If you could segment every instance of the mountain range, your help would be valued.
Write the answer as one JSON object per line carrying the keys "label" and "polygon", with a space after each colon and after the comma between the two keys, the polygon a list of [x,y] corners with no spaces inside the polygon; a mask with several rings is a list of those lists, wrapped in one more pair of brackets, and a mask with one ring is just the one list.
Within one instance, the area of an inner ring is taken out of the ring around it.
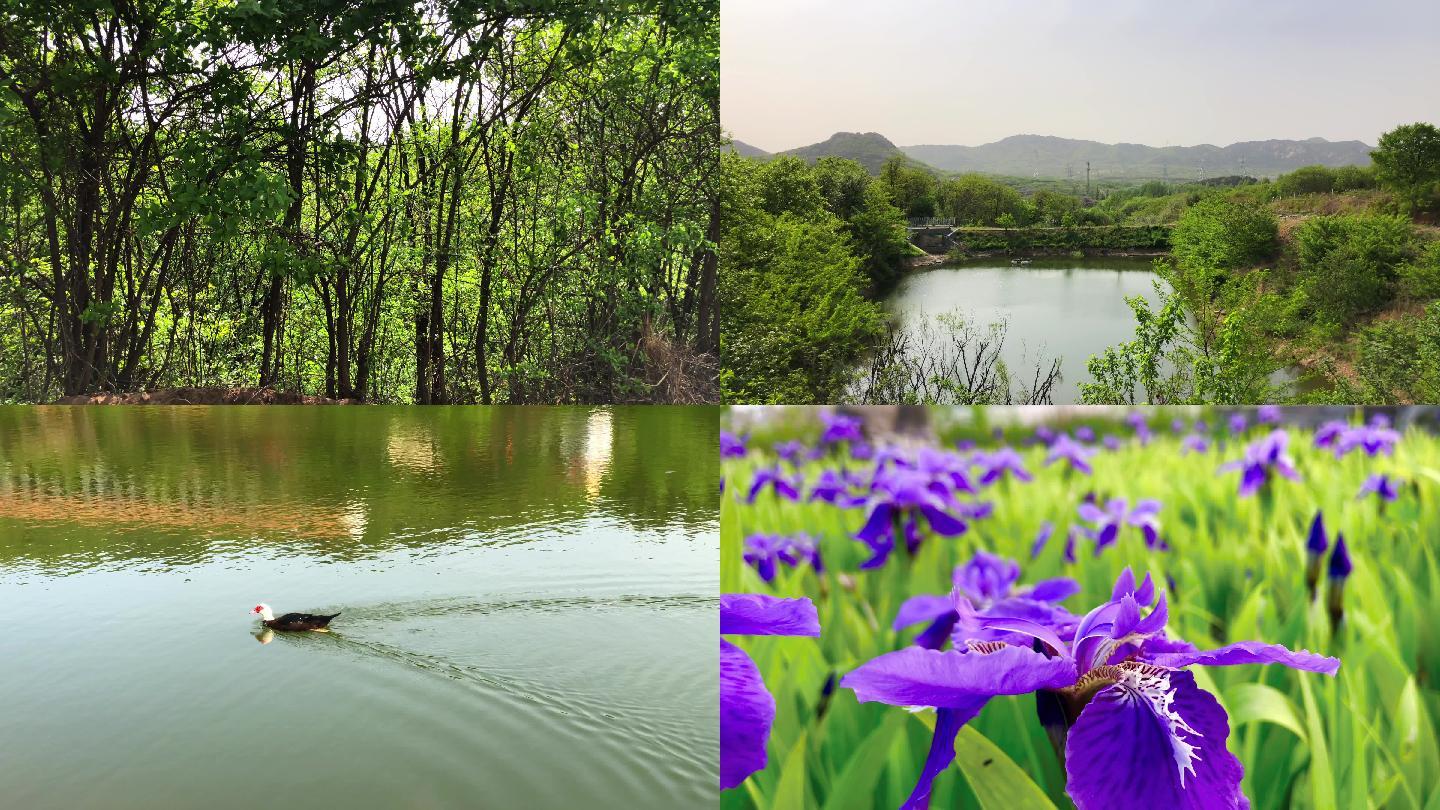
{"label": "mountain range", "polygon": [[[1209,145],[1157,147],[1130,143],[1111,144],[1050,136],[1017,135],[979,146],[941,145],[897,146],[881,134],[840,132],[822,142],[782,152],[812,161],[822,156],[835,155],[858,161],[874,174],[892,156],[900,154],[944,172],[976,172],[999,175],[1084,178],[1087,160],[1094,177],[1144,179],[1156,178],[1191,179],[1229,175],[1274,176],[1308,165],[1369,165],[1371,146],[1359,141],[1329,141],[1324,139],[1248,141],[1222,146]],[[757,158],[767,156],[761,149],[735,142],[741,155],[751,150]]]}

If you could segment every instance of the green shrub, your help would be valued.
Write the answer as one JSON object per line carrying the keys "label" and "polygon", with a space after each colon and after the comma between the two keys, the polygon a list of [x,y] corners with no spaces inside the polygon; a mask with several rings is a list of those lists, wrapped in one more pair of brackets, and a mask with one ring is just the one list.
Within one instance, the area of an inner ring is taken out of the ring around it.
{"label": "green shrub", "polygon": [[1428,123],[1415,123],[1400,126],[1380,136],[1376,149],[1371,153],[1377,179],[1382,186],[1395,192],[1413,209],[1420,210],[1435,204],[1440,187],[1440,130]]}
{"label": "green shrub", "polygon": [[1325,166],[1317,165],[1302,167],[1277,178],[1272,187],[1276,196],[1295,196],[1303,194],[1328,193],[1337,190],[1337,171]]}
{"label": "green shrub", "polygon": [[1415,259],[1400,266],[1398,271],[1400,292],[1402,296],[1411,301],[1429,301],[1440,299],[1440,240],[1428,244],[1422,252]]}
{"label": "green shrub", "polygon": [[1224,197],[1207,197],[1189,208],[1179,219],[1172,235],[1174,254],[1181,265],[1222,270],[1239,269],[1267,261],[1276,253],[1278,242],[1278,224],[1275,215],[1253,202]]}
{"label": "green shrub", "polygon": [[1393,299],[1397,288],[1398,266],[1408,258],[1412,250],[1412,234],[1409,222],[1402,217],[1379,215],[1343,215],[1316,217],[1305,222],[1294,234],[1301,275],[1300,283],[1318,317],[1340,324],[1348,324],[1359,316],[1382,308]]}
{"label": "green shrub", "polygon": [[1359,343],[1357,370],[1363,395],[1367,401],[1387,403],[1431,403],[1440,401],[1440,303],[1434,303],[1420,316],[1380,322],[1362,331]]}
{"label": "green shrub", "polygon": [[1378,187],[1373,166],[1344,166],[1335,170],[1335,176],[1334,191],[1340,192],[1363,189],[1372,189]]}
{"label": "green shrub", "polygon": [[732,226],[721,242],[722,353],[727,374],[722,381],[723,395],[731,402],[768,403],[805,403],[833,401],[840,395],[854,362],[882,333],[884,318],[880,304],[865,299],[860,292],[864,284],[859,258],[853,255],[838,218],[806,220],[787,213],[775,219],[763,214]]}

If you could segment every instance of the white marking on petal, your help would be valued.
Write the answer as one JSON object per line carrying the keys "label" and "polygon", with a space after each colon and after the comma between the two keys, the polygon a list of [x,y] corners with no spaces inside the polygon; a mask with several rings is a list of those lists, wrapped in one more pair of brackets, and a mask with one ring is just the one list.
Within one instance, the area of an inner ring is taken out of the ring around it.
{"label": "white marking on petal", "polygon": [[1154,665],[1132,664],[1119,667],[1121,674],[1117,684],[1123,687],[1123,694],[1130,700],[1143,700],[1150,710],[1166,727],[1171,743],[1172,753],[1179,770],[1182,790],[1185,785],[1186,774],[1194,775],[1194,761],[1201,759],[1195,747],[1180,736],[1182,732],[1199,739],[1201,735],[1182,718],[1172,706],[1175,696],[1169,680],[1169,670]]}

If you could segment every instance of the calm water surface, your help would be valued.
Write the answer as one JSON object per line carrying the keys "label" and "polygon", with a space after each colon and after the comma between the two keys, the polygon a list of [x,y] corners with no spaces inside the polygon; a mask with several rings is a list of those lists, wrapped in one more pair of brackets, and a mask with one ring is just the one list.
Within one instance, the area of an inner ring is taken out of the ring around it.
{"label": "calm water surface", "polygon": [[1077,403],[1080,383],[1090,380],[1086,367],[1089,358],[1107,348],[1134,338],[1135,319],[1124,298],[1139,295],[1155,304],[1154,280],[1149,259],[1113,258],[1034,259],[1030,265],[1012,266],[1006,258],[967,261],[911,275],[904,279],[886,303],[905,323],[959,311],[980,327],[1006,319],[1010,323],[1002,356],[1017,376],[1030,381],[1037,361],[1059,357],[1064,379],[1055,391],[1054,404]]}
{"label": "calm water surface", "polygon": [[[10,619],[0,641],[0,793],[4,806],[31,808],[674,808],[714,804],[718,754],[716,611],[718,543],[716,413],[707,408],[20,408],[0,408],[0,591]],[[259,600],[283,611],[342,612],[330,634],[263,634],[249,611]]]}

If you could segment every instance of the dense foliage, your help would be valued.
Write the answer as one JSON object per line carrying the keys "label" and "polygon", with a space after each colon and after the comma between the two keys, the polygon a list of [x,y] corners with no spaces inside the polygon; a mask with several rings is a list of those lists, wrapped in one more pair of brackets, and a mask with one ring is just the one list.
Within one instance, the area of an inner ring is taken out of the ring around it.
{"label": "dense foliage", "polygon": [[1440,201],[1440,129],[1429,123],[1415,123],[1401,126],[1382,135],[1372,156],[1375,164],[1377,179],[1383,184],[1395,190],[1410,207],[1419,210],[1428,209]]}
{"label": "dense foliage", "polygon": [[908,248],[901,214],[891,203],[886,191],[854,162],[836,158],[825,158],[812,167],[796,157],[781,157],[763,164],[728,153],[722,156],[721,296],[725,366],[721,376],[723,395],[732,402],[823,402],[838,399],[848,382],[854,363],[882,334],[884,319],[879,306],[869,291],[897,278]]}
{"label": "dense foliage", "polygon": [[0,305],[0,398],[42,400],[63,394],[187,385],[265,385],[335,397],[427,403],[680,400],[712,397],[719,336],[716,285],[718,102],[718,2],[650,0],[605,4],[550,0],[520,3],[224,0],[124,3],[0,4]]}
{"label": "dense foliage", "polygon": [[[1082,394],[1088,402],[1211,402],[1233,404],[1295,400],[1330,402],[1430,402],[1437,396],[1435,310],[1440,304],[1440,246],[1431,229],[1401,212],[1420,212],[1413,177],[1426,177],[1427,165],[1440,173],[1440,155],[1424,159],[1427,125],[1411,125],[1383,135],[1374,168],[1304,168],[1266,184],[1241,186],[1207,195],[1187,206],[1172,231],[1172,256],[1156,266],[1175,294],[1156,312],[1143,301],[1131,301],[1137,316],[1137,338],[1091,360],[1092,381]],[[1403,152],[1411,180],[1398,179],[1393,164],[1400,160]]]}

